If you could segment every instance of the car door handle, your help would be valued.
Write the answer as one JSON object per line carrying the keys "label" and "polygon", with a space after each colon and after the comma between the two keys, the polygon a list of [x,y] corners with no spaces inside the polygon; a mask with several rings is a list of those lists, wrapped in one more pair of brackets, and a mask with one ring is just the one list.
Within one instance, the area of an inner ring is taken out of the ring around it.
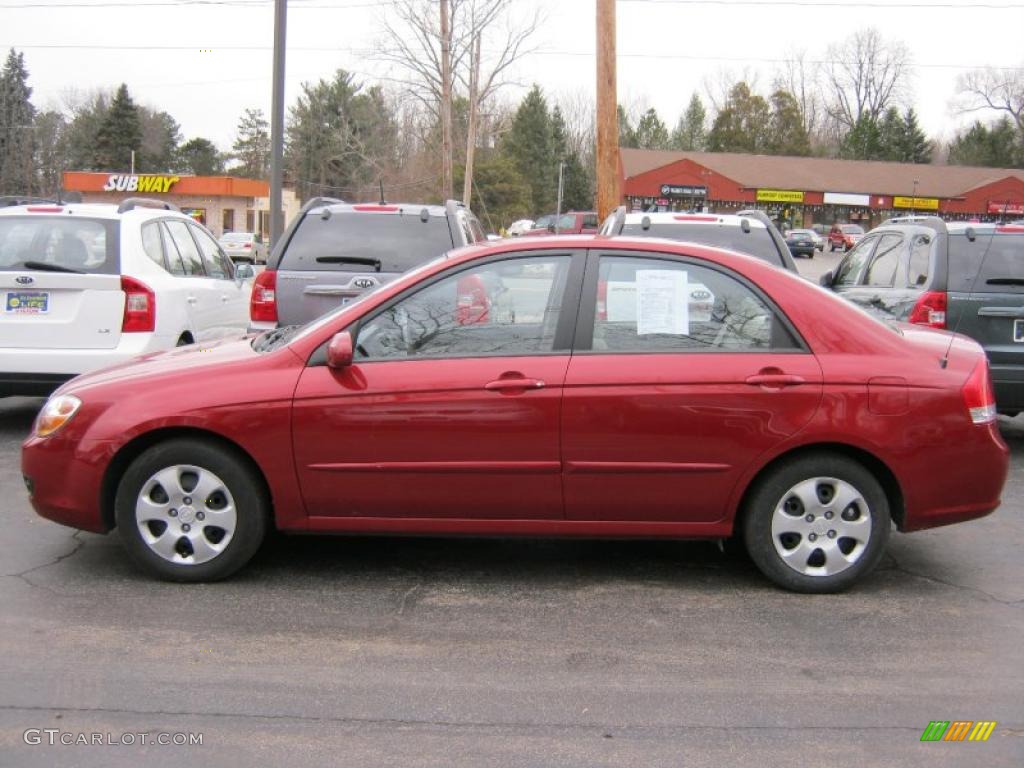
{"label": "car door handle", "polygon": [[198,303],[198,299],[194,296],[188,296],[186,300],[188,304],[192,305],[196,305]]}
{"label": "car door handle", "polygon": [[533,390],[545,388],[545,382],[541,380],[522,377],[508,378],[502,378],[486,383],[484,389],[491,391],[516,390]]}
{"label": "car door handle", "polygon": [[798,385],[806,383],[805,379],[799,375],[780,373],[761,373],[747,377],[745,381],[748,385],[772,388],[779,388]]}
{"label": "car door handle", "polygon": [[308,295],[329,296],[343,296],[349,294],[351,291],[343,287],[337,286],[311,286],[304,289],[303,293]]}
{"label": "car door handle", "polygon": [[995,306],[991,307],[981,307],[976,314],[980,317],[1015,318],[1024,318],[1024,307],[1002,307]]}
{"label": "car door handle", "polygon": [[226,303],[226,302],[230,301],[230,297],[228,295],[222,294],[221,297],[222,302]]}

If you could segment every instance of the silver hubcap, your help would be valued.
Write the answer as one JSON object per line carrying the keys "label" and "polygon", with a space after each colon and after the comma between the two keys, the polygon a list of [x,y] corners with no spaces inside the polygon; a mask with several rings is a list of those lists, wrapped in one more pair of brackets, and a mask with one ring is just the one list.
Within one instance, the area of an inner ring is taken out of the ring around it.
{"label": "silver hubcap", "polygon": [[870,510],[866,501],[855,487],[839,478],[817,477],[800,482],[784,494],[775,508],[772,518],[772,540],[776,551],[784,563],[796,572],[810,576],[830,576],[844,571],[856,563],[862,556],[869,540],[872,525]]}
{"label": "silver hubcap", "polygon": [[189,465],[178,465],[159,470],[143,484],[136,503],[136,520],[141,537],[151,550],[164,559],[177,564],[195,565],[207,562],[218,556],[228,546],[236,529],[237,517],[234,501],[226,485],[217,475],[203,468]]}

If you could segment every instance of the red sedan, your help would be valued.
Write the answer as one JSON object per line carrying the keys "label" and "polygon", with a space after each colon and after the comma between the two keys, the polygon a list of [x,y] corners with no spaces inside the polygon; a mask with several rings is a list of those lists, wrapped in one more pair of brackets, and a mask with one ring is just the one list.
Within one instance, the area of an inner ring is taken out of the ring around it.
{"label": "red sedan", "polygon": [[463,249],[437,260],[310,324],[217,344],[186,347],[73,379],[48,400],[23,446],[23,474],[38,514],[73,527],[104,533],[116,527],[131,557],[152,574],[175,581],[205,581],[227,577],[252,558],[270,526],[286,531],[704,538],[742,537],[754,561],[769,578],[788,589],[824,593],[846,588],[876,566],[893,523],[906,532],[977,518],[997,508],[1008,468],[1008,451],[998,432],[987,364],[980,346],[967,338],[913,326],[889,327],[820,287],[751,257],[671,240],[578,237],[511,240]]}

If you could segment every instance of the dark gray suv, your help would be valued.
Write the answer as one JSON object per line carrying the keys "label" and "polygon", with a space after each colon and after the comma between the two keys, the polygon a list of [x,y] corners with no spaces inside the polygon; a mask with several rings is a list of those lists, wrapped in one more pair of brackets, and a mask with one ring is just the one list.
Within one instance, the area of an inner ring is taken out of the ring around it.
{"label": "dark gray suv", "polygon": [[983,345],[989,358],[999,411],[1012,415],[1024,409],[1024,225],[941,221],[938,217],[915,216],[893,219],[871,231],[849,251],[834,271],[821,276],[821,284],[870,310],[903,321],[956,331],[973,338]]}
{"label": "dark gray suv", "polygon": [[250,330],[259,330],[302,324],[351,301],[360,295],[394,279],[404,272],[458,247],[486,239],[482,227],[471,211],[459,202],[449,200],[445,206],[404,203],[351,204],[329,198],[316,198],[307,202],[275,246],[265,270],[256,276],[250,306]]}

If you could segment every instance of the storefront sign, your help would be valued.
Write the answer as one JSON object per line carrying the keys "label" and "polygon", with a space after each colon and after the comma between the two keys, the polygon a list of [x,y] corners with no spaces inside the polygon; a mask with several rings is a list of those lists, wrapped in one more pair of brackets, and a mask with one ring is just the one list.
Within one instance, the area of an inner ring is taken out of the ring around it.
{"label": "storefront sign", "polygon": [[702,197],[707,195],[707,186],[695,186],[663,184],[660,189],[661,196],[666,197]]}
{"label": "storefront sign", "polygon": [[990,214],[1019,215],[1024,215],[1024,202],[1020,201],[989,201],[987,211]]}
{"label": "storefront sign", "polygon": [[831,192],[825,192],[823,196],[823,204],[838,205],[861,207],[870,207],[870,196],[862,194],[836,193]]}
{"label": "storefront sign", "polygon": [[758,189],[756,197],[758,202],[804,203],[804,192],[787,190],[763,189]]}
{"label": "storefront sign", "polygon": [[130,175],[112,174],[108,178],[103,188],[104,191],[167,193],[176,182],[180,181],[180,176]]}
{"label": "storefront sign", "polygon": [[939,208],[939,200],[935,198],[905,197],[897,196],[893,198],[893,208],[899,208],[921,210],[930,210],[937,211]]}

